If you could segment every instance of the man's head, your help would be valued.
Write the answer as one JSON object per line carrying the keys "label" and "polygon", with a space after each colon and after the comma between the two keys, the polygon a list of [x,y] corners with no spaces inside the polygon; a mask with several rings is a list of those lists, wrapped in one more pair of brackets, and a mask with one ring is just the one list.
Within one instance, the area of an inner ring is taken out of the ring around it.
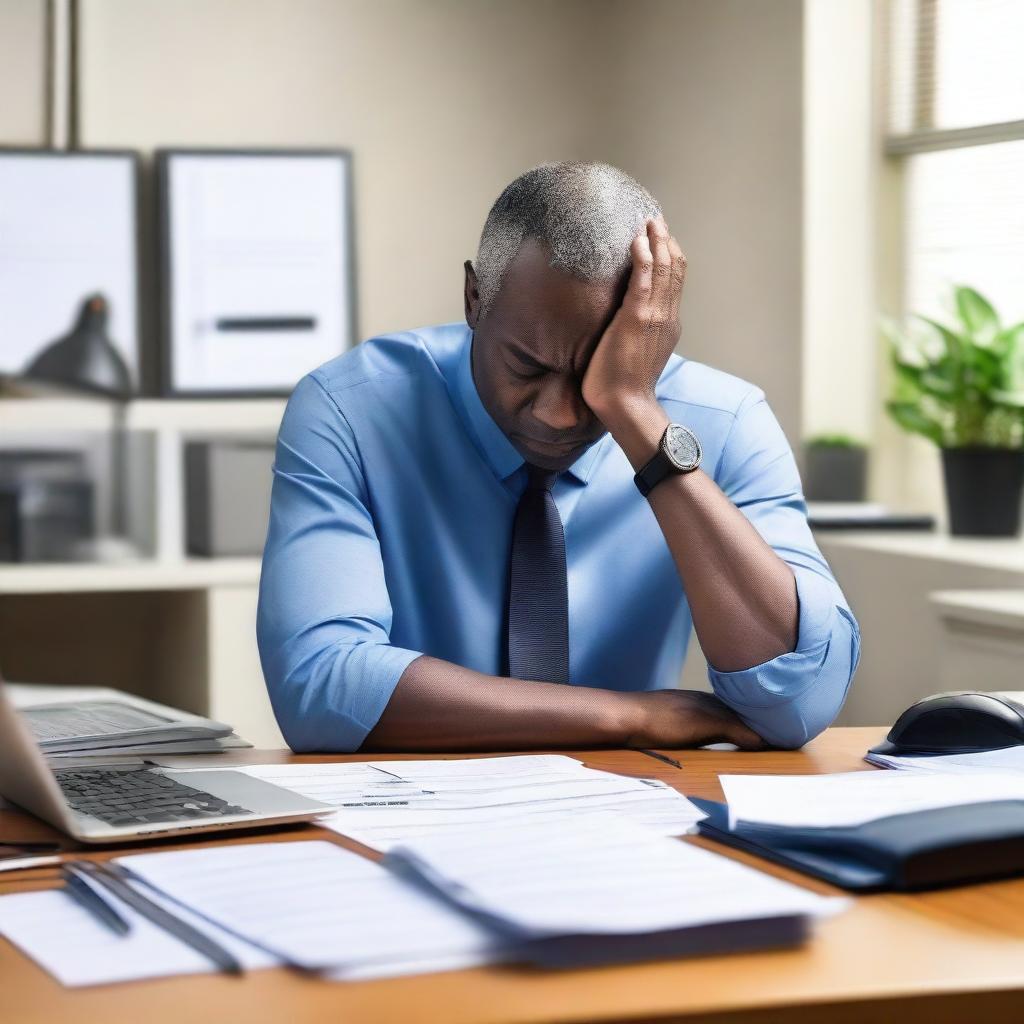
{"label": "man's head", "polygon": [[621,302],[628,279],[631,241],[661,211],[649,193],[625,173],[604,164],[574,162],[539,165],[508,185],[489,212],[474,265],[466,262],[465,305],[467,321],[474,332],[473,375],[485,409],[528,462],[553,470],[567,469],[605,430],[582,399],[581,385],[590,357]]}

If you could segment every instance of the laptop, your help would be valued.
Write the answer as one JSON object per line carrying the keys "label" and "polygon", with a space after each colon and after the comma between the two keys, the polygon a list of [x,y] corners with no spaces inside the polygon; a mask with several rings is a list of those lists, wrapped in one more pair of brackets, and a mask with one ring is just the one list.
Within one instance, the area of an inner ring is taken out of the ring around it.
{"label": "laptop", "polygon": [[83,843],[114,843],[167,836],[301,823],[332,811],[331,807],[232,769],[174,771],[144,763],[51,767],[11,701],[0,678],[0,795]]}

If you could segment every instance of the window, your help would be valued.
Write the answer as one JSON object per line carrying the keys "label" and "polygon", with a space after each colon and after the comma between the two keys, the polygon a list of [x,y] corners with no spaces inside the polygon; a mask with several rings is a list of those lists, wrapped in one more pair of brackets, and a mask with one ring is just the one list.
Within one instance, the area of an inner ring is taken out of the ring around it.
{"label": "window", "polygon": [[1024,320],[1024,60],[1020,57],[1024,30],[1024,0],[890,0],[890,129],[886,146],[889,155],[906,161],[905,248],[905,305],[908,310],[942,315],[947,309],[952,284],[969,284],[987,296],[1008,324]]}

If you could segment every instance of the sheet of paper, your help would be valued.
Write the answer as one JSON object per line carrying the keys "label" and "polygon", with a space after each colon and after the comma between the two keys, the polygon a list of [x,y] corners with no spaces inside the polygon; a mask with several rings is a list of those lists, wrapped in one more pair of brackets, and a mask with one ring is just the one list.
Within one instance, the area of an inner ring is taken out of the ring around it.
{"label": "sheet of paper", "polygon": [[[81,986],[194,973],[209,973],[216,969],[208,960],[103,890],[104,899],[111,899],[133,928],[126,937],[116,936],[60,889],[0,895],[0,932],[65,986]],[[147,894],[230,950],[247,970],[276,965],[279,961],[271,955],[233,937],[194,914],[146,890]]]}
{"label": "sheet of paper", "polygon": [[127,732],[165,727],[171,724],[171,720],[115,701],[90,701],[67,705],[45,705],[41,707],[23,709],[21,715],[35,738],[41,743],[48,741],[92,737],[120,736]]}
{"label": "sheet of paper", "polygon": [[730,921],[797,915],[821,916],[839,910],[845,903],[824,898],[709,851],[659,835],[613,815],[581,814],[566,817],[556,829],[544,824],[518,822],[456,837],[433,836],[404,843],[389,853],[385,863],[409,865],[461,905],[504,923],[526,939],[562,935],[634,935]]}
{"label": "sheet of paper", "polygon": [[579,761],[560,755],[524,755],[520,756],[421,761],[396,761],[342,764],[248,766],[242,771],[339,808],[337,812],[317,823],[382,852],[406,839],[443,832],[461,834],[508,820],[552,820],[563,814],[597,810],[616,813],[669,836],[690,832],[703,813],[678,792],[659,780],[637,779],[589,769]]}
{"label": "sheet of paper", "polygon": [[951,773],[982,771],[1024,771],[1024,744],[996,750],[962,754],[917,756],[904,756],[877,754],[870,754],[866,759],[878,766],[902,770],[931,771]]}
{"label": "sheet of paper", "polygon": [[853,826],[887,816],[943,807],[999,800],[1024,799],[1024,773],[991,773],[949,774],[937,772],[906,772],[865,771],[842,774],[809,776],[763,776],[723,775],[719,777],[729,808],[731,826],[740,820],[796,827],[832,827]]}
{"label": "sheet of paper", "polygon": [[0,857],[0,872],[20,870],[57,864],[61,863],[61,857],[54,855],[27,855],[25,856],[8,856]]}
{"label": "sheet of paper", "polygon": [[503,956],[503,946],[492,932],[411,883],[399,878],[370,860],[324,841],[302,841],[236,845],[196,850],[181,850],[119,857],[118,862],[168,896],[200,913],[233,933],[246,938],[287,961],[314,970],[328,969],[335,978],[380,977],[449,964],[464,966],[492,961]]}

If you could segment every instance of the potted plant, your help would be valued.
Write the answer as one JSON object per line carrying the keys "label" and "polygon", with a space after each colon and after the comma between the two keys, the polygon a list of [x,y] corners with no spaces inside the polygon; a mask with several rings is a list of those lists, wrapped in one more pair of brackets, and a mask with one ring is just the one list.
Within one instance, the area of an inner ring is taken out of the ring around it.
{"label": "potted plant", "polygon": [[805,495],[811,501],[860,502],[865,500],[866,488],[867,451],[863,444],[849,436],[841,434],[824,434],[810,438],[805,444],[805,456],[806,472]]}
{"label": "potted plant", "polygon": [[1014,536],[1019,532],[1022,484],[1024,480],[1024,322],[1004,328],[990,303],[975,290],[960,285],[954,289],[956,323],[950,326],[924,316],[913,316],[902,329],[889,322],[882,325],[891,347],[895,379],[887,410],[903,429],[926,437],[941,449],[951,532],[955,535],[990,536]]}

